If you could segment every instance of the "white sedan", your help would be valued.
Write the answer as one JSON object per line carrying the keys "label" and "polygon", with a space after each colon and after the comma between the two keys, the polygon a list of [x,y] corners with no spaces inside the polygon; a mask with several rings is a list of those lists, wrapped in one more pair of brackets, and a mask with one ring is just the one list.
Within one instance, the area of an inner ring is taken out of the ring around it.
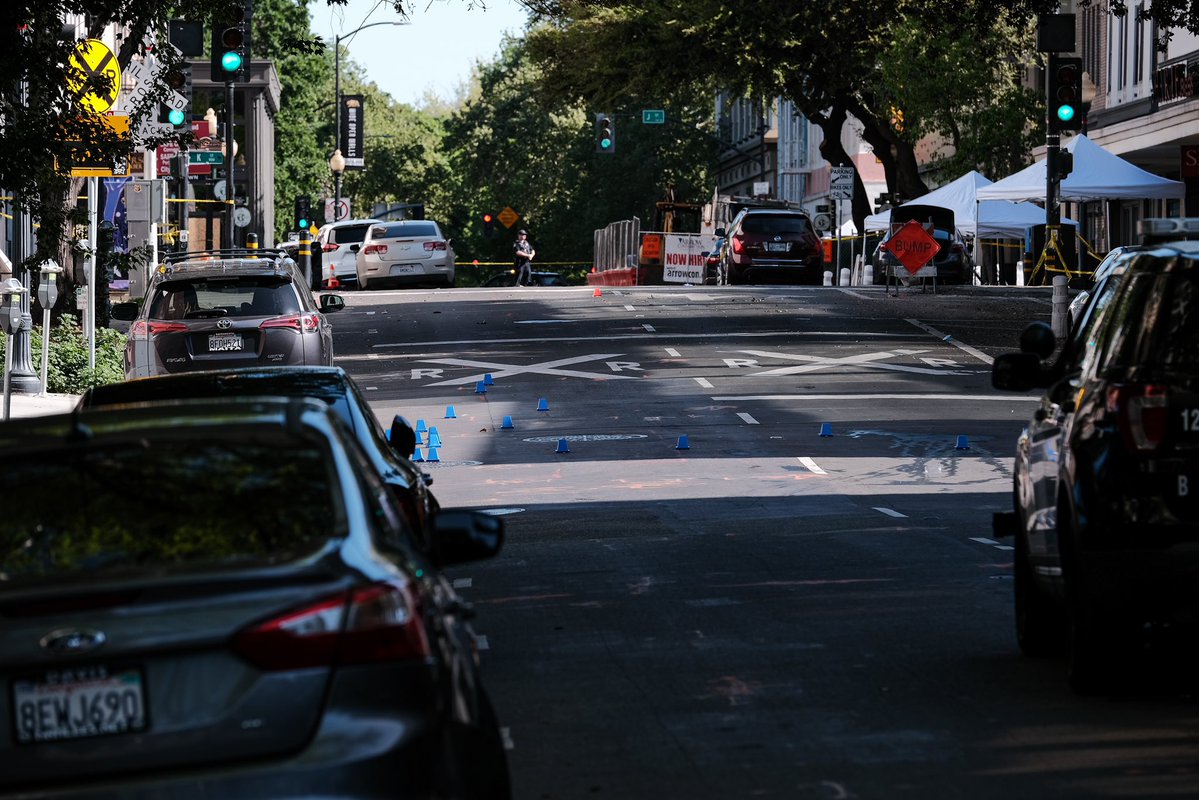
{"label": "white sedan", "polygon": [[455,254],[450,240],[445,237],[438,223],[431,220],[404,220],[393,222],[381,222],[370,227],[358,252],[356,264],[358,284],[361,289],[375,288],[384,283],[399,285],[410,284],[432,284],[449,287],[455,286]]}

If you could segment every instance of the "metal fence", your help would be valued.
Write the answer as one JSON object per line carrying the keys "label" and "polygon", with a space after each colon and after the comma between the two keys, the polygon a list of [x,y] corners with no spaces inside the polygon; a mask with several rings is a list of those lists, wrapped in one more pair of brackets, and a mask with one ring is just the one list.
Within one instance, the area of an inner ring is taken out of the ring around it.
{"label": "metal fence", "polygon": [[609,223],[605,228],[594,230],[594,267],[596,271],[601,272],[612,269],[625,269],[638,267],[640,240],[640,220],[636,216],[631,219]]}

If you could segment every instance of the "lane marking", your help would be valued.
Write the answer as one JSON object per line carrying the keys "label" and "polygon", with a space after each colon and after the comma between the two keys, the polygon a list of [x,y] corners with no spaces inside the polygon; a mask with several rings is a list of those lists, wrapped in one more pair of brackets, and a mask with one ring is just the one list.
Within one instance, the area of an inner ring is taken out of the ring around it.
{"label": "lane marking", "polygon": [[476,643],[476,649],[480,651],[486,651],[490,650],[490,644],[487,636],[485,635],[476,634],[474,638]]}
{"label": "lane marking", "polygon": [[473,585],[473,578],[457,578],[452,581],[452,585],[454,589],[467,588],[471,588]]}
{"label": "lane marking", "polygon": [[632,305],[626,305],[624,306],[625,310],[632,312],[636,310],[634,306]]}
{"label": "lane marking", "polygon": [[648,332],[655,332],[655,328],[651,325],[647,324],[643,324],[642,327]]}
{"label": "lane marking", "polygon": [[676,358],[682,357],[679,351],[673,348],[665,348],[665,352],[670,356]]}
{"label": "lane marking", "polygon": [[905,394],[895,393],[893,394],[830,394],[750,395],[720,396],[712,397],[712,401],[771,400],[823,401],[832,400],[941,400],[964,401],[1015,401],[1040,402],[1041,398],[1028,396],[939,394]]}
{"label": "lane marking", "polygon": [[380,358],[379,354],[371,353],[373,354],[368,354],[368,359],[376,359],[376,360]]}
{"label": "lane marking", "polygon": [[712,383],[706,379],[701,377],[698,377],[693,379],[703,388],[711,389],[714,388]]}
{"label": "lane marking", "polygon": [[[929,350],[916,350],[898,349],[894,351],[887,351],[854,355],[842,357],[831,357],[758,351],[741,351],[751,355],[767,358],[807,362],[800,366],[792,366],[771,369],[756,373],[752,377],[763,376],[802,374],[835,367],[862,367],[920,374],[945,375],[947,371],[899,364],[879,363],[882,359],[922,354]],[[759,366],[758,361],[751,361],[737,366]],[[726,359],[726,363],[733,360]]]}
{"label": "lane marking", "polygon": [[989,545],[996,545],[1000,543],[996,540],[985,537],[970,537],[971,541]]}
{"label": "lane marking", "polygon": [[[426,342],[397,342],[372,344],[372,348],[407,348],[416,347],[434,349],[441,349],[454,346],[469,345],[507,346],[512,344],[531,343],[598,342],[603,341],[648,340],[660,337],[644,333],[597,336],[530,337],[520,338],[457,340]],[[662,334],[672,339],[696,339],[725,341],[738,338],[758,338],[801,337],[870,339],[903,339],[904,334],[844,331],[821,331],[801,332],[785,331],[699,333],[690,334],[678,333]],[[345,360],[353,360],[356,356],[347,356]]]}
{"label": "lane marking", "polygon": [[989,356],[975,348],[957,341],[951,336],[915,319],[906,319],[905,321],[955,347],[989,365],[993,364],[993,359]]}
{"label": "lane marking", "polygon": [[748,424],[754,425],[761,424],[749,414],[744,412],[740,412],[736,415]]}
{"label": "lane marking", "polygon": [[874,510],[878,511],[888,516],[895,518],[907,518],[907,515],[901,513],[889,508],[881,507],[874,507]]}
{"label": "lane marking", "polygon": [[491,373],[495,379],[504,378],[529,373],[562,377],[577,377],[598,380],[621,379],[637,379],[633,376],[615,375],[604,375],[573,370],[559,369],[564,366],[590,361],[610,359],[622,355],[622,353],[579,356],[526,365],[520,365],[452,358],[436,359],[420,359],[425,362],[455,366],[480,367],[484,369],[483,373],[427,384],[427,386],[446,386],[472,384],[482,379],[486,373]]}
{"label": "lane marking", "polygon": [[825,475],[828,473],[818,466],[812,458],[808,457],[798,457],[799,462],[813,473],[818,474]]}

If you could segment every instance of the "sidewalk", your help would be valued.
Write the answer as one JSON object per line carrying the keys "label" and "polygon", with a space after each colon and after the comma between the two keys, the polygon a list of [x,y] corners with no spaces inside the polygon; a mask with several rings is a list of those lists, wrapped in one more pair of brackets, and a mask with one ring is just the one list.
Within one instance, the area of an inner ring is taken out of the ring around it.
{"label": "sidewalk", "polygon": [[[78,395],[61,394],[33,395],[11,392],[10,397],[10,419],[64,413],[68,412],[73,409],[79,399]],[[2,418],[3,405],[0,405],[0,418]]]}

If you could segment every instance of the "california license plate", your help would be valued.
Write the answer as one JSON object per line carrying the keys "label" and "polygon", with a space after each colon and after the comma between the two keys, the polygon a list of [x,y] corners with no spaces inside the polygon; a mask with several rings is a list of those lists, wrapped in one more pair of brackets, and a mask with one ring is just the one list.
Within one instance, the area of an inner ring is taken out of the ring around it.
{"label": "california license plate", "polygon": [[133,668],[111,671],[103,665],[51,671],[35,678],[15,680],[12,684],[12,705],[17,742],[27,744],[146,731],[147,719],[143,676],[139,669]]}
{"label": "california license plate", "polygon": [[208,345],[209,352],[216,352],[239,351],[243,349],[243,339],[240,333],[221,332],[223,333],[210,333]]}
{"label": "california license plate", "polygon": [[772,252],[786,252],[789,248],[789,243],[785,242],[766,242],[766,250]]}
{"label": "california license plate", "polygon": [[406,264],[404,265],[395,265],[391,267],[390,272],[392,276],[401,275],[417,274],[417,265]]}

